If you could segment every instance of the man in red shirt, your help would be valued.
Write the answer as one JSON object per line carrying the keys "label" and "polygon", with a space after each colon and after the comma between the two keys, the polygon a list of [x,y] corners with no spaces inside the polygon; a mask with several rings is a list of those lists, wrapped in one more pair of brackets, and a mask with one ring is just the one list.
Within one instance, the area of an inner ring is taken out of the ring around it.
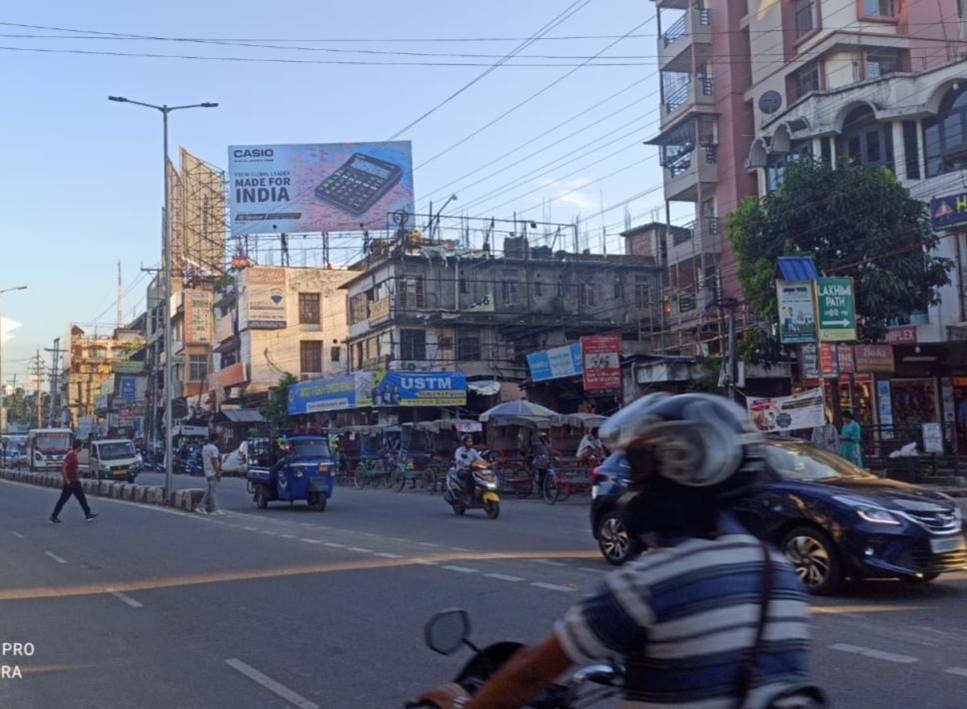
{"label": "man in red shirt", "polygon": [[80,440],[74,440],[71,449],[64,458],[61,472],[63,480],[62,491],[59,499],[49,520],[53,524],[57,524],[61,521],[58,516],[71,495],[75,496],[83,509],[86,520],[90,521],[97,517],[97,513],[92,513],[88,504],[80,481],[77,451],[81,448],[82,444]]}

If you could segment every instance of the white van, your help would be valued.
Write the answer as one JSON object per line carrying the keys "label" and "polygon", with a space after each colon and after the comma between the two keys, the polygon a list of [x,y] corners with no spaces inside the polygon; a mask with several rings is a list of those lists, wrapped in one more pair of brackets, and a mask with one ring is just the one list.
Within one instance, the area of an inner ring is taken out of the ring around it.
{"label": "white van", "polygon": [[126,480],[128,482],[134,482],[136,477],[143,470],[143,462],[130,439],[106,439],[92,441],[89,448],[82,449],[78,454],[79,467],[82,475],[100,479]]}

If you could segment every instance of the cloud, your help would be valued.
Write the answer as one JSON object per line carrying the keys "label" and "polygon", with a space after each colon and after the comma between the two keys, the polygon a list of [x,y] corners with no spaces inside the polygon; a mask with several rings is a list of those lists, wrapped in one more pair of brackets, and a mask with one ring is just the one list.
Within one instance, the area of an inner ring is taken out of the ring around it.
{"label": "cloud", "polygon": [[586,209],[598,206],[600,200],[580,189],[590,181],[585,178],[579,177],[563,180],[556,180],[545,178],[537,181],[538,186],[545,187],[555,185],[556,189],[549,199],[554,201],[574,205],[582,209]]}
{"label": "cloud", "polygon": [[23,323],[3,317],[0,317],[0,343],[5,344],[13,338],[13,331],[21,327]]}

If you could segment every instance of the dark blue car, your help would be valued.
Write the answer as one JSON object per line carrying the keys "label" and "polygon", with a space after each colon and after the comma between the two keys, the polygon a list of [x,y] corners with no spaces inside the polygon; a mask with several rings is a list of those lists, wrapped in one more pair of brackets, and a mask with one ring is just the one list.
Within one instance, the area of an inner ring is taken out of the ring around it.
{"label": "dark blue car", "polygon": [[[881,479],[837,456],[804,443],[786,440],[770,440],[763,445],[770,482],[761,491],[741,502],[733,511],[750,532],[779,546],[790,559],[804,583],[813,593],[832,593],[845,578],[897,577],[929,582],[942,573],[967,568],[967,556],[960,508],[949,496],[908,484]],[[594,472],[591,511],[592,530],[607,561],[619,565],[641,551],[641,543],[629,536],[616,502],[627,486],[628,468],[621,455],[612,455]]]}

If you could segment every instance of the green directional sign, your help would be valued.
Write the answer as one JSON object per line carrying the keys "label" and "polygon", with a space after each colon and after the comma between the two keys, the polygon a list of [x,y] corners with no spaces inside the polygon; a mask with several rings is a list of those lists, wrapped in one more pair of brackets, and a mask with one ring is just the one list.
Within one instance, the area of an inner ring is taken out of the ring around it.
{"label": "green directional sign", "polygon": [[856,318],[853,282],[852,278],[821,278],[816,281],[817,324],[820,340],[830,342],[847,341],[856,340]]}

